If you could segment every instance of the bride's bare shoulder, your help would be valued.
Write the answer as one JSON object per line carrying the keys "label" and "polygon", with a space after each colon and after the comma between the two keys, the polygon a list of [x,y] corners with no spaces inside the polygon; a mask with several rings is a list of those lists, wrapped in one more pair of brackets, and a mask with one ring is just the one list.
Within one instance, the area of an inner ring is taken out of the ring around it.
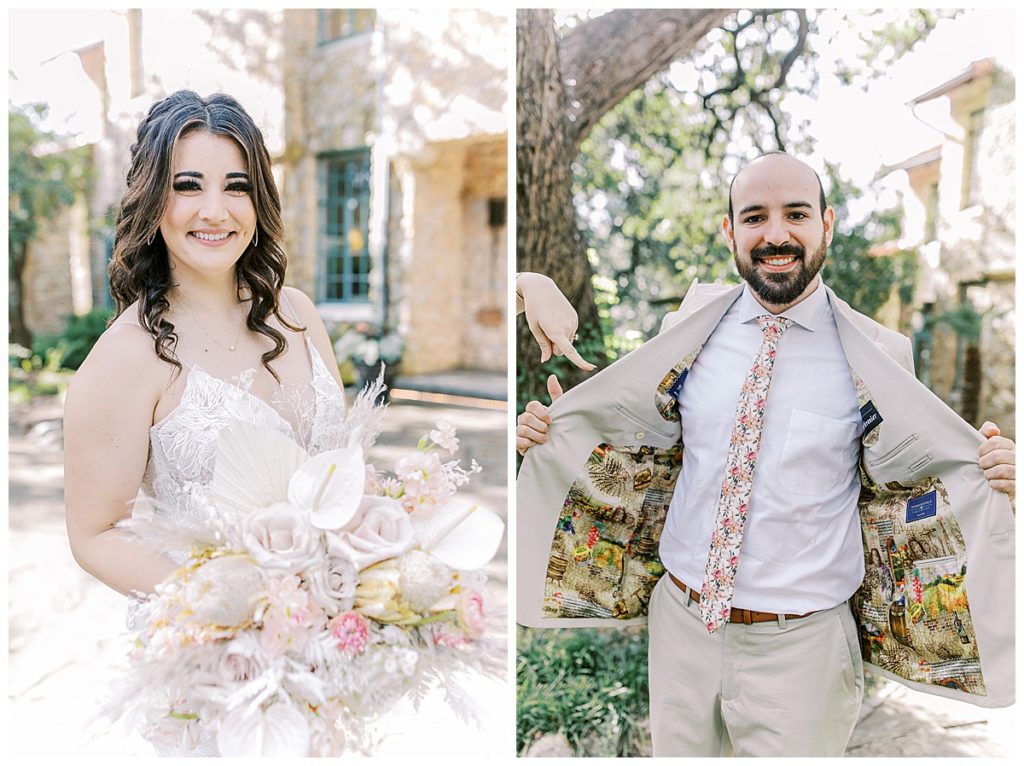
{"label": "bride's bare shoulder", "polygon": [[97,341],[74,377],[88,379],[97,383],[120,382],[121,386],[129,383],[136,386],[153,387],[157,391],[167,380],[167,365],[158,358],[155,351],[153,337],[138,323],[137,306],[133,304],[114,319]]}
{"label": "bride's bare shoulder", "polygon": [[138,324],[136,308],[129,308],[115,319],[99,338],[69,384],[64,407],[66,450],[72,461],[81,458],[82,450],[123,449],[123,459],[131,461],[145,454],[149,428],[153,422],[156,409],[169,384],[171,367],[156,356],[153,338]]}

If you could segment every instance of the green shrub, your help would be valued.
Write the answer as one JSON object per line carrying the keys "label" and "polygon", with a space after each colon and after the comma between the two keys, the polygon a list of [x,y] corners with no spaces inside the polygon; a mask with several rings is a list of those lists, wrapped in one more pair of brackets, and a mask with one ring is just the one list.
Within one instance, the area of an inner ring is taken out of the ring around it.
{"label": "green shrub", "polygon": [[644,722],[648,715],[647,632],[645,627],[609,629],[532,630],[518,627],[517,686],[517,748],[521,754],[534,740],[547,733],[563,732],[577,755],[608,756],[639,755],[647,736]]}
{"label": "green shrub", "polygon": [[78,369],[100,336],[105,330],[112,312],[106,308],[96,308],[81,316],[69,316],[64,332],[59,335],[38,335],[33,342],[33,367],[45,369],[53,369],[60,366],[70,369]]}

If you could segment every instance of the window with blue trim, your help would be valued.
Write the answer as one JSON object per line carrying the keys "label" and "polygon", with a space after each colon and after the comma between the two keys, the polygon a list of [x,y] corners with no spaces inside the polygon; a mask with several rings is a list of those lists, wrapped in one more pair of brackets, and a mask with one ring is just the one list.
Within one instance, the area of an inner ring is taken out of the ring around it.
{"label": "window with blue trim", "polygon": [[318,301],[329,302],[365,303],[369,301],[370,259],[368,245],[369,195],[370,183],[370,154],[368,149],[321,156],[319,161],[321,216],[319,277],[318,282]]}
{"label": "window with blue trim", "polygon": [[376,11],[372,9],[322,9],[318,10],[317,29],[317,42],[322,45],[332,41],[349,37],[372,31],[374,27],[376,18]]}

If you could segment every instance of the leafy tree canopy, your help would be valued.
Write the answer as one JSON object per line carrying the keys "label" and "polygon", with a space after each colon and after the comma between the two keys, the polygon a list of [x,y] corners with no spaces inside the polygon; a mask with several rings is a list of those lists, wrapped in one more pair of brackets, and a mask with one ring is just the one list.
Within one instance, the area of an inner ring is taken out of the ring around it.
{"label": "leafy tree canopy", "polygon": [[32,104],[21,110],[9,107],[9,172],[9,217],[8,240],[9,268],[9,315],[11,340],[27,347],[32,343],[31,333],[24,321],[22,277],[27,259],[29,243],[46,222],[54,220],[60,211],[72,203],[76,195],[85,191],[91,182],[89,147],[64,149],[55,135],[39,128],[36,123],[45,117],[47,109],[44,104]]}
{"label": "leafy tree canopy", "polygon": [[[812,125],[794,124],[779,105],[785,91],[814,95],[817,85],[816,52],[811,45],[829,41],[819,33],[814,11],[739,12],[710,34],[689,61],[678,63],[630,94],[598,123],[582,144],[574,165],[574,202],[595,276],[594,285],[609,351],[614,358],[656,333],[663,315],[677,306],[690,281],[738,281],[730,253],[720,230],[730,178],[744,161],[773,148],[803,154],[813,145]],[[829,167],[822,180],[831,204],[837,211],[837,229],[823,278],[857,309],[873,315],[896,287],[908,301],[913,279],[912,256],[870,257],[871,245],[892,240],[899,235],[899,217],[896,211],[881,211],[858,223],[847,219],[848,202],[863,194]],[[866,44],[905,51],[912,41],[906,34],[882,26]],[[930,30],[940,14],[905,11]],[[837,23],[855,24],[853,15],[844,15]]]}
{"label": "leafy tree canopy", "polygon": [[88,148],[62,149],[56,136],[37,127],[37,123],[45,117],[48,108],[43,104],[32,104],[21,110],[9,109],[9,241],[12,251],[28,242],[43,222],[51,219],[72,202],[76,194],[86,189],[89,182]]}

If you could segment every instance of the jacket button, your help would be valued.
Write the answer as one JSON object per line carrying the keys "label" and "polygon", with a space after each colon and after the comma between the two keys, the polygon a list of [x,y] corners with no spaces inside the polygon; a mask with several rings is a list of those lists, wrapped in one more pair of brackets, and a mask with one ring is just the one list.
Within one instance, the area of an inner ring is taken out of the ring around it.
{"label": "jacket button", "polygon": [[635,438],[640,439],[644,438],[646,435],[646,433],[642,431],[639,431],[635,433]]}

